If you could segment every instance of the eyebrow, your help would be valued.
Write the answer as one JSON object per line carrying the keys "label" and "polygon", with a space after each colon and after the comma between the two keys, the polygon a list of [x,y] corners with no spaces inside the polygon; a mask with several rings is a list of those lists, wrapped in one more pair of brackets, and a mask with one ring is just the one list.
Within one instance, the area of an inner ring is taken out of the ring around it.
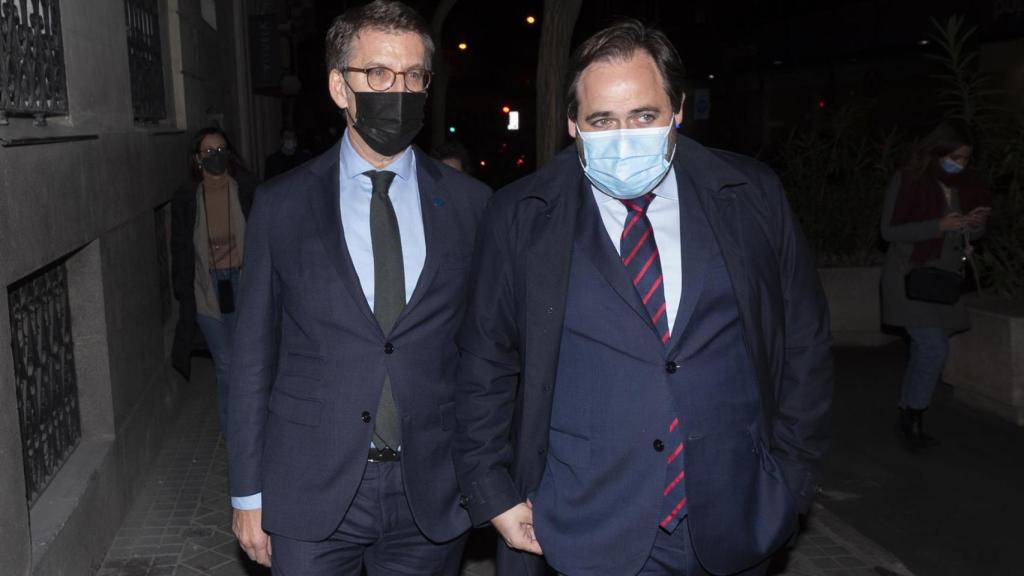
{"label": "eyebrow", "polygon": [[[390,69],[397,72],[402,70],[396,70],[389,65],[375,61],[371,61],[363,65],[361,68],[368,69],[376,68],[381,67]],[[406,70],[428,70],[427,66],[421,63],[419,64],[415,64],[411,67]]]}
{"label": "eyebrow", "polygon": [[[660,114],[661,110],[655,106],[644,106],[636,108],[629,111],[628,115],[632,116],[643,113],[649,113]],[[593,121],[605,118],[612,117],[614,113],[607,111],[596,111],[586,116],[584,120],[589,123],[593,122]]]}

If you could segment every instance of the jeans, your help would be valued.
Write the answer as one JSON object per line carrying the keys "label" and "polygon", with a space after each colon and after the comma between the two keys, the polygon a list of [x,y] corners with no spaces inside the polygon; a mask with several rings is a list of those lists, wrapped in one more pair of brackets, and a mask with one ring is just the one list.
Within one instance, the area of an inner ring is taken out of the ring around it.
{"label": "jeans", "polygon": [[930,403],[935,387],[941,376],[948,353],[949,337],[945,329],[930,327],[907,327],[906,329],[910,337],[909,358],[903,381],[900,407],[923,411]]}
{"label": "jeans", "polygon": [[[197,313],[197,322],[203,334],[214,362],[216,379],[218,402],[218,410],[221,432],[226,430],[228,404],[228,388],[233,339],[237,315],[233,312],[229,314],[221,313],[221,319],[217,319]],[[230,279],[236,302],[239,283],[239,267],[228,269],[218,269],[210,271],[212,283],[215,291],[219,280]]]}

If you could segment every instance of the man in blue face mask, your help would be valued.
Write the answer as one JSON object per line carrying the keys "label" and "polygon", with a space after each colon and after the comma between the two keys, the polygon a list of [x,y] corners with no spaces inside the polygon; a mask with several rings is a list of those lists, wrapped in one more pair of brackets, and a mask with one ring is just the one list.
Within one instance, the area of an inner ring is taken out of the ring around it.
{"label": "man in blue face mask", "polygon": [[455,334],[463,312],[469,258],[479,219],[490,194],[485,185],[429,157],[411,143],[421,127],[434,47],[426,24],[411,8],[399,2],[379,0],[347,10],[332,25],[326,38],[329,94],[349,123],[340,141],[324,154],[276,178],[257,191],[248,227],[230,391],[227,439],[235,534],[248,557],[285,575],[357,576],[364,574],[457,575],[470,521],[460,502],[450,454],[454,425]]}
{"label": "man in blue face mask", "polygon": [[458,340],[461,354],[456,406],[455,464],[466,507],[475,524],[491,522],[501,535],[498,574],[544,574],[545,561],[558,573],[602,575],[761,574],[767,570],[767,558],[790,540],[815,491],[817,470],[826,446],[832,379],[828,312],[812,260],[776,176],[763,164],[739,155],[709,149],[675,132],[683,118],[682,63],[666,36],[633,20],[623,20],[599,32],[581,44],[573,56],[567,125],[576,142],[537,172],[497,193],[481,225],[473,266],[470,301]]}

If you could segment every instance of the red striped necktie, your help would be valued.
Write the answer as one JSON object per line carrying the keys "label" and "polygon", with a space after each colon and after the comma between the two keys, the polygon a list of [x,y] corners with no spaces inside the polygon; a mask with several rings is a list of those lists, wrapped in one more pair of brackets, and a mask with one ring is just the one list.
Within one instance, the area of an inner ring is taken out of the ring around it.
{"label": "red striped necktie", "polygon": [[647,210],[654,198],[654,193],[650,192],[640,197],[621,201],[628,208],[624,227],[620,240],[620,254],[632,282],[639,294],[649,314],[650,319],[663,344],[667,344],[670,337],[667,319],[666,306],[662,270],[653,228],[647,216]]}
{"label": "red striped necktie", "polygon": [[[670,336],[667,320],[666,304],[660,260],[652,226],[647,216],[647,210],[655,196],[651,192],[635,199],[621,201],[628,209],[620,244],[620,254],[633,284],[636,288],[649,314],[650,319],[663,344],[668,344]],[[686,500],[683,459],[683,436],[679,420],[675,418],[667,425],[666,442],[657,441],[656,448],[665,455],[667,468],[666,483],[663,489],[663,500],[659,523],[662,528],[670,532],[676,528],[685,514]]]}

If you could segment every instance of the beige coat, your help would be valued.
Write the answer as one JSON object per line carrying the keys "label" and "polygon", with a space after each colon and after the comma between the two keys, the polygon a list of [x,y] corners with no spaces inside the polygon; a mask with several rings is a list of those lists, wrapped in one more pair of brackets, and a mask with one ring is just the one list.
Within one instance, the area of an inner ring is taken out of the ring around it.
{"label": "beige coat", "polygon": [[[194,289],[197,313],[219,320],[221,317],[216,292],[210,276],[210,252],[206,221],[206,213],[201,182],[197,187],[195,193],[196,217],[193,232],[193,242],[196,256],[195,260]],[[244,243],[245,227],[245,219],[238,194],[237,182],[231,177],[229,187],[230,216],[233,228],[232,232],[233,242],[237,244],[241,260]]]}

